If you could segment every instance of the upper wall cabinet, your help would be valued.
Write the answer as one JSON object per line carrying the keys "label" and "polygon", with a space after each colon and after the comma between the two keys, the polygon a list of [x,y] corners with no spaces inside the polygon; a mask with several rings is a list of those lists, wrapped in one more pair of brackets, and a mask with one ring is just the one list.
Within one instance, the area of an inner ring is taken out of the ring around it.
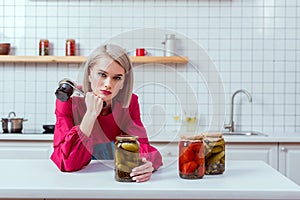
{"label": "upper wall cabinet", "polygon": [[[6,56],[0,56],[0,63],[53,63],[60,63],[79,64],[83,62],[88,58],[84,56],[13,56],[7,55],[9,56],[4,55]],[[184,64],[188,63],[188,57],[173,56],[169,56],[165,57],[161,56],[141,56],[137,57],[133,56],[130,56],[132,63],[180,63]]]}

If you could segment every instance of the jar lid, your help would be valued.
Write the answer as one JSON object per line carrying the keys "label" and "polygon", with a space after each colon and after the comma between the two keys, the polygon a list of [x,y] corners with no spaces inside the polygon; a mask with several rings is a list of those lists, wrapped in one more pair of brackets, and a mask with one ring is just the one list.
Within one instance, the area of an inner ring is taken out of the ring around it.
{"label": "jar lid", "polygon": [[121,141],[136,141],[138,138],[138,136],[130,135],[123,135],[119,136],[116,136],[116,140]]}
{"label": "jar lid", "polygon": [[198,135],[191,135],[187,136],[185,135],[181,135],[180,138],[181,140],[192,141],[202,141],[204,138],[204,136],[200,134]]}
{"label": "jar lid", "polygon": [[203,136],[207,138],[207,137],[210,138],[222,138],[222,133],[220,132],[205,132],[201,134],[203,135]]}

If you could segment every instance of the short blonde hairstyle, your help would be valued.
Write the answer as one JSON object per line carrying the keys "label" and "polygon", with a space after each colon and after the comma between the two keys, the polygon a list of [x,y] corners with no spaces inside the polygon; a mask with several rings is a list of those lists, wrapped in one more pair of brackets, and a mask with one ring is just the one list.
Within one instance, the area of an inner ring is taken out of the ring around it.
{"label": "short blonde hairstyle", "polygon": [[83,80],[83,90],[86,94],[86,92],[91,92],[92,90],[90,80],[89,82],[90,69],[98,63],[98,61],[104,58],[110,58],[115,61],[122,66],[125,71],[125,78],[124,82],[123,87],[118,93],[114,99],[115,99],[122,103],[123,107],[129,107],[130,102],[131,100],[133,88],[133,81],[132,62],[131,62],[129,57],[124,49],[117,45],[113,44],[105,44],[97,48],[88,56],[87,60],[83,64],[84,75]]}

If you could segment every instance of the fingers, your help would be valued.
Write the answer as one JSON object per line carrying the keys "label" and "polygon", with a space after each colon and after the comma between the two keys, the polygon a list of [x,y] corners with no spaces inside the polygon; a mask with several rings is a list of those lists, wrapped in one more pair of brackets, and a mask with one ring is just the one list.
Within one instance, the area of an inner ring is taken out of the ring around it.
{"label": "fingers", "polygon": [[96,115],[99,115],[102,109],[103,105],[103,99],[100,97],[91,92],[88,92],[87,94],[86,92],[85,103],[86,101],[87,111],[91,112],[95,112]]}
{"label": "fingers", "polygon": [[152,165],[152,162],[148,161],[144,158],[143,157],[142,162],[145,163],[133,169],[131,174],[130,174],[133,180],[135,180],[137,182],[142,182],[150,180],[151,176],[152,176],[152,172],[154,169]]}
{"label": "fingers", "polygon": [[152,173],[145,173],[147,174],[143,174],[138,176],[133,176],[135,177],[131,178],[137,182],[144,182],[150,180]]}

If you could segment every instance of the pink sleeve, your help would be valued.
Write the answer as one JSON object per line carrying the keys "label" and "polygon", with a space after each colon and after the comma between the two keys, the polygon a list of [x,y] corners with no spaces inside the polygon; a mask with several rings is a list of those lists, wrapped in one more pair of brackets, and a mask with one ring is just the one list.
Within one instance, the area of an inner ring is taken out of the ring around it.
{"label": "pink sleeve", "polygon": [[79,128],[79,125],[75,127],[73,120],[72,115],[72,103],[71,99],[66,102],[56,101],[56,110],[55,108],[56,121],[54,135],[54,139],[53,143],[54,151],[51,156],[51,159],[57,166],[61,171],[67,171],[69,172],[78,170],[89,163],[91,159],[92,140],[83,134]]}
{"label": "pink sleeve", "polygon": [[163,165],[162,161],[162,157],[160,153],[156,148],[152,146],[148,143],[140,143],[140,157],[145,157],[147,160],[151,161],[154,168],[156,171],[159,168]]}
{"label": "pink sleeve", "polygon": [[139,136],[140,150],[140,157],[144,157],[148,160],[152,162],[154,169],[157,170],[163,164],[162,161],[162,157],[159,151],[154,147],[150,145],[146,131],[142,123],[140,116],[140,110],[138,102],[138,99],[136,95],[132,95],[132,102],[130,105],[129,110],[131,119],[129,123],[127,125],[127,133],[130,134]]}

